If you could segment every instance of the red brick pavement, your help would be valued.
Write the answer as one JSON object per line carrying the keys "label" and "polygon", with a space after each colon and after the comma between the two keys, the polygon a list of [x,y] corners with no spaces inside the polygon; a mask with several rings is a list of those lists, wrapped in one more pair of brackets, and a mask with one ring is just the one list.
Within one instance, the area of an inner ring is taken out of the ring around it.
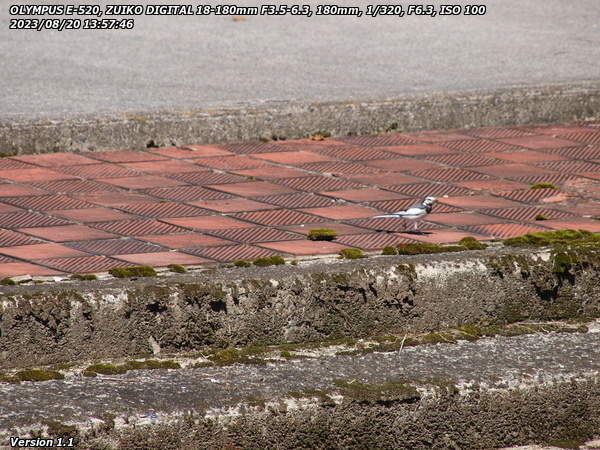
{"label": "red brick pavement", "polygon": [[[333,138],[320,141],[304,140],[170,147],[137,151],[127,150],[0,157],[0,277],[105,271],[115,266],[184,264],[193,266],[280,254],[288,257],[334,253],[348,246],[370,251],[399,242],[420,241],[450,243],[469,235],[480,239],[505,238],[526,232],[572,228],[600,231],[600,178],[600,123],[580,123],[433,131]],[[404,208],[430,194],[440,198],[431,215],[420,221],[424,234],[411,233],[412,222],[396,219],[370,219],[375,215]],[[336,241],[329,243],[308,241],[305,235],[311,228],[332,227],[340,234]],[[555,183],[560,189],[530,190],[531,184],[543,181]]]}

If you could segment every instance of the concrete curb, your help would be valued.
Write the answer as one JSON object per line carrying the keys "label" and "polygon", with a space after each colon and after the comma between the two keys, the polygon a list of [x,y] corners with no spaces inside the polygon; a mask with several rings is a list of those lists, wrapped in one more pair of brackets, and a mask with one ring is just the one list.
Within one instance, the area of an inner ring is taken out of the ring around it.
{"label": "concrete curb", "polygon": [[306,137],[317,132],[328,132],[334,135],[365,134],[394,130],[445,129],[570,121],[600,116],[600,80],[565,84],[528,87],[521,86],[485,91],[442,93],[381,100],[323,103],[301,103],[265,104],[256,107],[245,106],[238,109],[143,113],[115,115],[68,117],[56,120],[0,119],[0,153],[9,155],[112,149],[141,149],[150,146],[173,146],[255,140],[264,137],[280,136],[290,139]]}

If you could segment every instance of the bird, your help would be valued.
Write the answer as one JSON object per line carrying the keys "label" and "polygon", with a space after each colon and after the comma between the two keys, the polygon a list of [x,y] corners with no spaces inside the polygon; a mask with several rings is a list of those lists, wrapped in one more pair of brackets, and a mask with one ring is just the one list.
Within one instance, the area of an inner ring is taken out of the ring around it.
{"label": "bird", "polygon": [[[436,197],[428,196],[420,203],[412,206],[407,209],[402,211],[398,211],[391,214],[379,215],[371,217],[374,219],[385,218],[400,218],[414,220],[419,219],[427,215],[432,211],[433,204],[437,202]],[[417,231],[418,229],[418,224],[415,220],[414,230]]]}

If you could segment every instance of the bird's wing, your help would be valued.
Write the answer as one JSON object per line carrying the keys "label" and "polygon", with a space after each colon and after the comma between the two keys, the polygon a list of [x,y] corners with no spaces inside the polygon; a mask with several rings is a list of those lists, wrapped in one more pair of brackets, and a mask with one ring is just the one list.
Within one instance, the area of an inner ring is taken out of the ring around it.
{"label": "bird's wing", "polygon": [[374,219],[379,218],[395,218],[402,217],[397,214],[388,214],[386,215],[379,215],[371,217],[372,218]]}
{"label": "bird's wing", "polygon": [[424,212],[423,208],[415,206],[414,206],[404,211],[399,211],[392,214],[397,215],[401,215],[399,216],[408,215],[415,215],[420,214]]}

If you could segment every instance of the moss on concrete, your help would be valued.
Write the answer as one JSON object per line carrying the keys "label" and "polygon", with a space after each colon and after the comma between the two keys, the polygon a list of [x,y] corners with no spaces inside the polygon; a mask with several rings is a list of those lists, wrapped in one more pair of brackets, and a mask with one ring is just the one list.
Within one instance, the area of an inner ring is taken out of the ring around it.
{"label": "moss on concrete", "polygon": [[346,248],[339,251],[340,258],[347,259],[356,259],[365,258],[366,256],[362,250],[355,248]]}
{"label": "moss on concrete", "polygon": [[544,232],[535,232],[507,239],[503,241],[504,245],[515,247],[540,247],[558,245],[587,244],[596,245],[600,244],[600,234],[596,234],[585,230],[575,230],[567,229],[565,230],[560,230]]}
{"label": "moss on concrete", "polygon": [[25,370],[17,372],[14,376],[21,381],[44,381],[57,380],[64,379],[64,375],[57,371],[50,370],[34,369],[29,370]]}
{"label": "moss on concrete", "polygon": [[285,260],[280,256],[277,255],[275,256],[258,258],[252,262],[255,266],[263,267],[277,265],[283,265],[285,264]]}
{"label": "moss on concrete", "polygon": [[456,245],[444,246],[439,244],[423,242],[417,243],[402,243],[397,245],[398,254],[403,255],[432,254],[436,253],[451,252],[458,252],[467,250],[467,248],[461,245]]}
{"label": "moss on concrete", "polygon": [[307,239],[314,241],[332,241],[336,238],[338,234],[335,230],[327,228],[319,228],[310,230],[307,234]]}
{"label": "moss on concrete", "polygon": [[466,248],[469,250],[482,250],[487,248],[488,246],[472,237],[464,237],[459,241],[458,245]]}
{"label": "moss on concrete", "polygon": [[110,269],[109,272],[112,275],[117,278],[147,277],[152,277],[157,276],[156,271],[150,266],[144,265],[139,266],[131,267],[118,267]]}

